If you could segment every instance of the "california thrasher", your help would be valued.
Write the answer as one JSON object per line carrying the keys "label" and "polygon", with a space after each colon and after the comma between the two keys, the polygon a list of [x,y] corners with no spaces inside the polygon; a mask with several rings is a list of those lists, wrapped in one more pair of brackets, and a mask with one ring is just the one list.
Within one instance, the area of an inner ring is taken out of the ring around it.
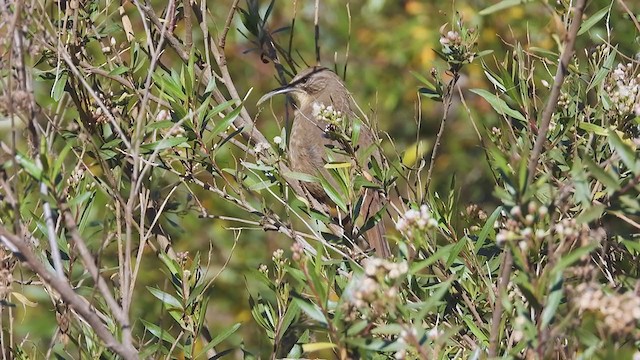
{"label": "california thrasher", "polygon": [[[291,131],[288,156],[292,170],[298,172],[322,177],[331,183],[334,179],[325,167],[328,162],[328,148],[340,148],[340,144],[327,132],[329,124],[324,118],[317,114],[322,105],[325,109],[330,107],[348,121],[358,117],[353,110],[355,106],[351,95],[337,74],[324,67],[311,67],[298,73],[288,85],[274,90],[263,96],[258,102],[259,105],[276,94],[292,94],[297,104]],[[375,249],[377,256],[384,257],[390,257],[389,245],[384,236],[384,225],[380,220],[375,226],[367,231],[365,236],[369,246]],[[380,193],[372,189],[362,189],[361,193],[365,197],[360,213],[366,219],[376,214],[382,208],[382,199]],[[356,151],[365,151],[373,144],[374,138],[370,128],[362,125],[357,144],[351,144]],[[319,201],[328,205],[333,204],[320,183],[314,182],[305,182],[304,185],[311,195]],[[332,157],[346,162],[351,160],[334,153]],[[380,162],[380,154],[376,148],[371,155]]]}

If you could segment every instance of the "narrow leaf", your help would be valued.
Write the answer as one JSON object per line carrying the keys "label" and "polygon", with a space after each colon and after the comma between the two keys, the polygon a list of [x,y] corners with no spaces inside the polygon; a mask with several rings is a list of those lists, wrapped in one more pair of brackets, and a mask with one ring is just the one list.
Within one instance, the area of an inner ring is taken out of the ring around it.
{"label": "narrow leaf", "polygon": [[482,97],[493,107],[495,111],[502,115],[507,115],[524,122],[526,121],[525,117],[519,112],[509,107],[506,102],[495,95],[485,90],[481,89],[471,89],[471,93],[472,92]]}

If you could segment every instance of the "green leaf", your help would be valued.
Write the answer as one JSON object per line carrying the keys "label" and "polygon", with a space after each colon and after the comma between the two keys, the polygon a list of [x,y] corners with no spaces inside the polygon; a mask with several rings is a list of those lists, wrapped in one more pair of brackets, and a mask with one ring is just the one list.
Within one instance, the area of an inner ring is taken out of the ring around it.
{"label": "green leaf", "polygon": [[560,259],[552,271],[557,273],[561,272],[565,269],[584,256],[588,254],[598,246],[595,244],[591,244],[586,246],[578,248]]}
{"label": "green leaf", "polygon": [[[356,322],[351,324],[350,324],[347,330],[346,334],[351,337],[354,336],[358,335],[360,333],[370,325],[369,321],[364,320],[360,320]],[[371,333],[375,333],[376,329],[374,329]]]}
{"label": "green leaf", "polygon": [[[168,332],[157,325],[143,319],[140,319],[143,324],[148,331],[157,338],[166,341],[170,343],[176,343],[176,341]],[[181,344],[177,344],[179,348],[181,348]]]}
{"label": "green leaf", "polygon": [[557,272],[556,278],[551,287],[551,291],[547,298],[547,301],[542,312],[542,320],[541,324],[542,328],[546,328],[550,324],[563,297],[562,280],[562,274]]}
{"label": "green leaf", "polygon": [[610,5],[602,9],[593,15],[581,24],[580,30],[578,31],[577,35],[579,36],[585,33],[604,18],[610,10],[611,5],[612,3]]}
{"label": "green leaf", "polygon": [[482,342],[484,344],[488,344],[489,341],[487,336],[475,323],[469,315],[461,317],[466,324],[470,331],[474,334],[476,338]]}
{"label": "green leaf", "polygon": [[325,163],[324,168],[329,169],[347,168],[352,166],[352,164],[348,162],[330,162],[326,164]]}
{"label": "green leaf", "polygon": [[37,165],[34,161],[25,157],[18,153],[15,158],[17,163],[31,176],[40,182],[42,179],[42,171],[41,167]]}
{"label": "green leaf", "polygon": [[59,76],[55,81],[51,91],[51,96],[56,102],[60,101],[61,98],[65,88],[68,78],[68,76],[66,72],[62,72]]}
{"label": "green leaf", "polygon": [[466,243],[466,239],[460,239],[455,245],[452,250],[449,256],[445,265],[446,268],[449,268],[453,263],[456,259],[460,252],[464,247]]}
{"label": "green leaf", "polygon": [[67,142],[61,152],[57,155],[55,160],[51,169],[51,173],[50,177],[51,179],[55,179],[60,172],[61,169],[64,161],[65,160],[67,155],[72,148],[71,142]]}
{"label": "green leaf", "polygon": [[[402,344],[396,341],[387,340],[373,339],[369,337],[363,338],[359,338],[347,338],[346,342],[352,346],[365,350],[369,350],[379,352],[393,352],[398,351],[405,348],[407,344]],[[380,359],[386,357],[372,357],[372,359]]]}
{"label": "green leaf", "polygon": [[474,250],[476,254],[477,254],[484,244],[486,239],[490,232],[494,229],[494,225],[496,221],[502,210],[502,206],[498,206],[487,220],[480,233],[476,242],[475,248]]}
{"label": "green leaf", "polygon": [[372,334],[387,335],[395,335],[400,334],[404,330],[402,326],[398,324],[395,324],[391,323],[393,324],[388,324],[376,327],[371,332]]}
{"label": "green leaf", "polygon": [[487,56],[493,53],[495,51],[491,50],[484,50],[475,54],[475,59],[479,59],[483,57]]}
{"label": "green leaf", "polygon": [[236,108],[227,114],[224,119],[223,119],[218,123],[214,127],[211,132],[211,136],[214,136],[226,130],[237,117],[242,109],[242,105],[241,105]]}
{"label": "green leaf", "polygon": [[420,74],[416,72],[412,71],[409,72],[421,82],[431,88],[435,88],[435,87],[430,81]]}
{"label": "green leaf", "polygon": [[610,129],[608,135],[609,142],[611,146],[620,156],[625,166],[635,174],[639,173],[638,172],[638,166],[636,153],[631,149],[631,147],[622,140],[615,131]]}
{"label": "green leaf", "polygon": [[216,90],[217,84],[215,78],[215,76],[211,76],[208,83],[206,88],[204,92],[205,96],[206,96],[212,93],[215,88]]}
{"label": "green leaf", "polygon": [[418,91],[420,95],[421,95],[427,98],[432,99],[435,101],[442,101],[442,95],[439,93],[434,89],[424,87],[420,87]]}
{"label": "green leaf", "polygon": [[129,67],[123,66],[118,66],[109,72],[109,75],[114,76],[118,76],[128,71],[129,69]]}
{"label": "green leaf", "polygon": [[620,185],[618,179],[616,178],[610,173],[606,171],[597,164],[591,159],[589,157],[585,157],[583,160],[586,164],[592,176],[602,183],[607,189],[610,192],[616,191],[620,189]]}
{"label": "green leaf", "polygon": [[430,287],[430,289],[437,289],[433,291],[426,301],[420,303],[416,303],[419,309],[419,311],[415,317],[415,318],[419,319],[423,318],[428,312],[433,310],[433,309],[441,300],[447,292],[449,292],[450,287],[453,280],[451,279],[446,281],[435,285]]}
{"label": "green leaf", "polygon": [[[286,311],[284,316],[281,321],[280,326],[280,333],[284,335],[289,327],[297,317],[300,312],[300,308],[296,305],[298,304],[291,302],[293,303],[290,303]],[[278,340],[280,339],[275,339]]]}
{"label": "green leaf", "polygon": [[319,178],[315,176],[303,173],[290,171],[287,171],[282,173],[282,177],[294,179],[299,181],[308,182],[320,182]]}
{"label": "green leaf", "polygon": [[578,127],[588,132],[593,133],[597,135],[603,136],[607,136],[608,133],[606,129],[600,126],[591,123],[581,122]]}
{"label": "green leaf", "polygon": [[[170,137],[162,140],[151,143],[141,145],[141,149],[148,151],[159,151],[177,146],[185,143],[189,140],[184,137]],[[187,143],[183,147],[189,147]]]}
{"label": "green leaf", "polygon": [[495,12],[501,11],[509,8],[515,6],[528,2],[529,1],[523,0],[504,0],[496,4],[490,6],[480,11],[479,14],[483,16],[491,14]]}
{"label": "green leaf", "polygon": [[273,322],[274,314],[274,309],[270,304],[266,302],[259,296],[256,302],[251,295],[249,298],[249,303],[251,308],[251,312],[254,319],[267,333],[269,337],[273,338],[275,331],[274,320]]}
{"label": "green leaf", "polygon": [[259,191],[273,186],[277,184],[276,183],[269,181],[265,180],[261,180],[249,186],[249,190],[254,191]]}
{"label": "green leaf", "polygon": [[[162,95],[170,100],[177,101],[186,101],[187,97],[181,85],[179,85],[179,79],[171,76],[165,72],[155,71],[152,76],[157,87],[162,91]],[[175,111],[176,109],[172,109]]]}
{"label": "green leaf", "polygon": [[502,92],[506,92],[506,89],[503,83],[501,78],[493,73],[484,62],[482,62],[483,66],[483,71],[488,80],[499,90]]}
{"label": "green leaf", "polygon": [[450,253],[451,249],[456,245],[454,244],[449,244],[438,248],[434,254],[428,257],[424,260],[415,262],[411,264],[410,269],[410,274],[416,275],[423,269],[433,264]]}
{"label": "green leaf", "polygon": [[589,85],[586,90],[587,92],[599,85],[605,78],[610,72],[612,70],[616,55],[616,51],[611,51],[601,67],[598,70],[594,76],[593,79]]}
{"label": "green leaf", "polygon": [[246,168],[248,169],[260,171],[273,171],[274,167],[269,165],[257,164],[245,161],[241,161],[241,165]]}
{"label": "green leaf", "polygon": [[182,309],[182,304],[173,296],[169,294],[158,289],[147,286],[147,288],[152,294],[154,296],[160,300],[165,304],[167,305],[167,308],[172,309]]}
{"label": "green leaf", "polygon": [[327,342],[320,342],[318,343],[313,343],[303,344],[302,347],[304,353],[314,352],[322,350],[332,349],[337,347],[335,344]]}
{"label": "green leaf", "polygon": [[291,300],[310,317],[315,320],[323,324],[327,324],[327,320],[321,310],[318,306],[302,298],[298,297],[295,297]]}
{"label": "green leaf", "polygon": [[158,256],[163,263],[169,270],[173,276],[178,276],[176,275],[180,274],[180,270],[179,266],[176,261],[172,259],[164,253],[162,251]]}
{"label": "green leaf", "polygon": [[95,194],[95,192],[93,191],[87,191],[70,199],[68,203],[69,206],[76,206],[83,203],[88,200],[92,198]]}
{"label": "green leaf", "polygon": [[320,182],[325,192],[329,197],[340,209],[346,213],[348,212],[347,205],[344,198],[326,179],[320,177]]}
{"label": "green leaf", "polygon": [[354,146],[359,143],[360,134],[361,132],[362,122],[359,118],[355,118],[352,122],[351,142]]}
{"label": "green leaf", "polygon": [[495,111],[502,115],[507,115],[519,120],[526,122],[525,117],[519,112],[515,110],[510,108],[505,101],[501,99],[494,94],[482,89],[471,89],[470,91],[482,97],[493,107]]}
{"label": "green leaf", "polygon": [[600,204],[597,205],[594,205],[586,209],[576,217],[576,222],[583,224],[587,224],[595,220],[600,218],[604,212],[607,206]]}
{"label": "green leaf", "polygon": [[146,128],[150,130],[163,129],[168,129],[172,127],[175,123],[173,121],[169,120],[162,120],[164,121],[159,121],[153,122],[147,125]]}
{"label": "green leaf", "polygon": [[231,335],[237,331],[241,324],[237,323],[224,330],[214,338],[203,348],[200,351],[195,358],[199,358],[204,357],[205,353],[226,339]]}
{"label": "green leaf", "polygon": [[628,240],[622,240],[623,245],[624,244],[628,251],[629,251],[633,254],[634,253],[630,250],[634,250],[636,254],[640,253],[640,241],[634,240],[636,241]]}

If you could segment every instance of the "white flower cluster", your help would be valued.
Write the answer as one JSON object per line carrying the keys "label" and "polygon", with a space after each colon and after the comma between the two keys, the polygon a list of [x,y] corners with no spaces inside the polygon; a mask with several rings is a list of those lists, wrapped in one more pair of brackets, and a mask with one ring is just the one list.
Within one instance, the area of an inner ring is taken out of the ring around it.
{"label": "white flower cluster", "polygon": [[258,267],[259,272],[263,273],[266,276],[268,276],[268,271],[269,273],[268,266],[265,264],[260,264],[259,269]]}
{"label": "white flower cluster", "polygon": [[274,263],[278,263],[279,262],[283,259],[284,251],[283,249],[278,249],[274,251],[272,255],[272,260]]}
{"label": "white flower cluster", "polygon": [[163,109],[159,111],[156,117],[156,120],[159,121],[163,121],[170,120],[171,118],[169,110]]}
{"label": "white flower cluster", "polygon": [[441,37],[440,37],[439,41],[442,46],[442,52],[448,57],[448,61],[465,62],[472,62],[475,56],[474,52],[472,50],[475,46],[475,40],[477,37],[476,32],[474,28],[464,29],[466,28],[461,28],[462,35],[460,32],[452,30],[446,31],[446,24],[440,28]]}
{"label": "white flower cluster", "polygon": [[640,74],[634,74],[634,68],[632,63],[625,64],[618,64],[617,68],[611,73],[609,82],[604,88],[610,96],[613,103],[619,115],[626,117],[632,114],[636,116],[640,116]]}
{"label": "white flower cluster", "polygon": [[[412,326],[410,329],[403,329],[400,333],[398,338],[397,343],[404,347],[394,353],[394,358],[398,360],[406,359],[408,356],[407,347],[412,344],[420,342],[421,337],[419,337],[418,330]],[[431,341],[436,341],[439,337],[443,335],[443,331],[438,329],[437,325],[432,328],[426,332],[427,339]]]}
{"label": "white flower cluster", "polygon": [[420,208],[420,210],[410,209],[401,217],[396,221],[396,229],[409,237],[413,237],[414,231],[423,231],[429,229],[438,228],[438,221],[431,216],[428,206],[423,204]]}
{"label": "white flower cluster", "polygon": [[511,208],[509,214],[511,217],[498,226],[500,229],[496,236],[496,242],[500,247],[509,241],[519,241],[518,244],[522,250],[526,250],[529,246],[531,241],[538,242],[542,240],[548,235],[548,230],[541,228],[536,228],[536,222],[541,219],[545,218],[548,214],[549,209],[545,206],[539,206],[533,201],[528,204],[524,213],[522,207],[517,205]]}
{"label": "white flower cluster", "polygon": [[603,318],[603,323],[606,328],[613,333],[617,334],[628,333],[635,329],[636,324],[640,318],[640,297],[632,291],[629,291],[621,294],[617,293],[606,294],[599,286],[592,284],[582,283],[577,285],[574,291],[576,295],[574,299],[575,304],[581,312],[588,311],[600,314]]}
{"label": "white flower cluster", "polygon": [[444,46],[453,46],[451,47],[459,46],[461,45],[462,41],[461,37],[457,31],[449,31],[447,32],[442,34],[440,39],[439,42]]}
{"label": "white flower cluster", "polygon": [[375,278],[387,276],[390,280],[395,280],[406,274],[408,270],[408,265],[406,261],[401,262],[397,263],[388,261],[380,258],[368,258],[363,263],[365,274],[369,277]]}
{"label": "white flower cluster", "polygon": [[85,172],[84,168],[79,166],[80,167],[76,167],[70,176],[67,180],[67,184],[72,187],[74,187],[78,185],[84,177],[84,172]]}
{"label": "white flower cluster", "polygon": [[398,284],[408,272],[408,264],[405,262],[394,263],[380,258],[370,258],[365,260],[363,264],[365,275],[355,292],[352,301],[353,305],[363,313],[368,309],[373,311],[373,316],[382,316],[385,312],[387,305],[395,301],[398,294]]}
{"label": "white flower cluster", "polygon": [[401,345],[406,346],[399,350],[394,354],[394,358],[398,360],[402,360],[407,358],[407,352],[406,345],[416,341],[415,339],[419,336],[416,328],[412,328],[408,331],[403,329],[399,335],[397,342]]}
{"label": "white flower cluster", "polygon": [[322,103],[314,102],[312,105],[312,112],[313,116],[315,116],[317,120],[324,121],[330,124],[337,125],[342,124],[345,119],[344,115],[341,111],[334,109],[333,105],[326,106]]}
{"label": "white flower cluster", "polygon": [[260,153],[268,151],[271,147],[270,144],[269,144],[265,142],[260,142],[255,145],[254,149],[253,149],[256,154],[260,154]]}

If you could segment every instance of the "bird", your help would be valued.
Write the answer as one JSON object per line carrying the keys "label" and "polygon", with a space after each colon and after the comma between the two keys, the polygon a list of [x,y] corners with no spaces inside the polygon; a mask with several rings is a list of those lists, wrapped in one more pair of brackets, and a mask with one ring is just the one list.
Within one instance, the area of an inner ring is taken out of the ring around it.
{"label": "bird", "polygon": [[[270,91],[258,100],[258,106],[277,94],[291,94],[295,101],[295,112],[293,122],[291,126],[288,156],[291,169],[296,172],[322,177],[331,183],[334,179],[325,167],[329,161],[327,148],[340,148],[340,144],[330,133],[331,124],[325,118],[317,115],[321,109],[328,109],[348,120],[357,118],[353,97],[337,74],[328,68],[320,66],[313,66],[299,72],[287,85]],[[384,224],[380,220],[375,226],[366,231],[364,235],[369,247],[373,248],[378,257],[386,258],[391,256],[389,244],[385,237]],[[359,214],[366,219],[372,217],[382,208],[384,198],[376,189],[364,188],[360,190],[365,197]],[[372,130],[363,123],[357,144],[351,144],[355,152],[364,151],[373,145],[375,140]],[[321,203],[331,206],[334,204],[319,182],[305,182],[303,185],[310,194]],[[380,163],[380,154],[376,146],[369,159],[373,157]],[[331,160],[348,161],[345,157],[334,153]],[[364,175],[370,179],[373,177]]]}

